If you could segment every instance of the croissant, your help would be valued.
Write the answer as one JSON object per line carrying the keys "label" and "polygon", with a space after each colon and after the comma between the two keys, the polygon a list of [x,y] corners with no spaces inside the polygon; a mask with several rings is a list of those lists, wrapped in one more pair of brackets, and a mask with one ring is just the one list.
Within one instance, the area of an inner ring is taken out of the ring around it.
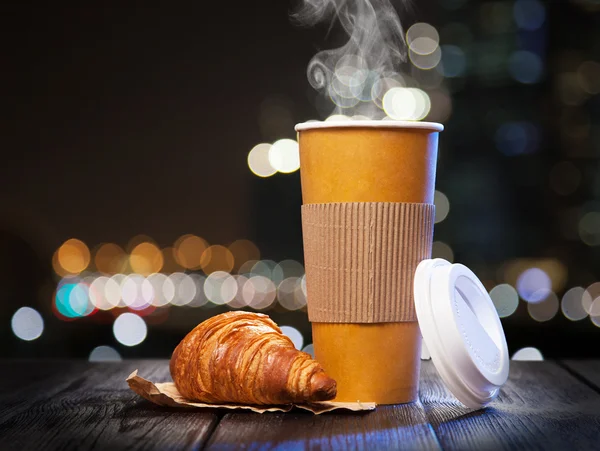
{"label": "croissant", "polygon": [[329,400],[336,396],[336,382],[326,375],[321,365],[308,354],[297,350],[291,341],[267,315],[240,311],[231,311],[213,317],[196,326],[180,343],[174,351],[170,363],[170,371],[174,382],[181,395],[190,400],[209,403],[232,403],[264,405],[298,403]]}

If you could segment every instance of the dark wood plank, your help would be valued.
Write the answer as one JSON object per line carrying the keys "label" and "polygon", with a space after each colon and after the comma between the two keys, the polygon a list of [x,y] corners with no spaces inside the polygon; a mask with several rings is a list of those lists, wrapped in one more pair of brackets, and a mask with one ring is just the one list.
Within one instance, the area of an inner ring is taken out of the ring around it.
{"label": "dark wood plank", "polygon": [[600,360],[568,360],[560,362],[586,381],[596,389],[600,391]]}
{"label": "dark wood plank", "polygon": [[298,449],[359,449],[374,450],[378,449],[413,450],[423,449],[430,450],[441,449],[433,431],[427,422],[422,405],[418,402],[410,405],[388,406],[381,406],[372,412],[331,412],[316,416],[310,413],[295,410],[289,413],[274,413],[256,414],[249,412],[237,412],[226,414],[217,427],[208,444],[208,449],[236,449],[241,448],[250,450],[277,449],[293,450]]}
{"label": "dark wood plank", "polygon": [[[72,373],[73,367],[65,364],[59,376],[54,375],[49,378],[53,383],[59,382],[57,386],[42,381],[30,386],[27,392],[20,391],[20,395],[33,400],[13,414],[7,414],[5,420],[0,423],[0,450],[45,449],[166,449],[197,449],[205,444],[218,421],[217,412],[210,410],[165,409],[147,402],[128,389],[125,379],[134,368],[139,368],[142,375],[156,381],[169,380],[167,361],[127,361],[119,363],[75,363],[76,373]],[[11,404],[2,399],[0,403],[0,413],[11,409]],[[19,372],[19,364],[12,363]]]}
{"label": "dark wood plank", "polygon": [[596,449],[600,446],[600,395],[554,363],[547,362],[512,362],[509,379],[496,400],[485,410],[473,411],[462,406],[445,387],[430,362],[422,366],[421,385],[421,397],[427,416],[441,444],[444,449],[476,450],[515,449],[575,449],[579,450]]}

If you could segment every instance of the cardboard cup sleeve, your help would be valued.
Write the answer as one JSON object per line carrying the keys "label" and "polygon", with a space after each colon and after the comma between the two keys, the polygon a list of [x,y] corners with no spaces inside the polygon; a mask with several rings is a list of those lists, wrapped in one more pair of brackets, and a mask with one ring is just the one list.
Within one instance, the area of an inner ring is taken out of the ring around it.
{"label": "cardboard cup sleeve", "polygon": [[435,206],[429,203],[358,202],[354,203],[338,203],[306,204],[302,206],[302,220],[309,321],[314,322],[337,323],[375,323],[417,321],[413,296],[413,279],[417,264],[431,256]]}

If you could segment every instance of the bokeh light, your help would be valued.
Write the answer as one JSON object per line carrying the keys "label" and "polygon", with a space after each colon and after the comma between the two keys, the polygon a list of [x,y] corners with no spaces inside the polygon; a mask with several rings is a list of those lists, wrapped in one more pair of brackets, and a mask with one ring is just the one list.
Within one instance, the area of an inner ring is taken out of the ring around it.
{"label": "bokeh light", "polygon": [[593,212],[588,212],[583,216],[579,222],[578,227],[579,236],[582,242],[583,242],[589,246],[596,246],[600,245],[600,212],[592,211]]}
{"label": "bokeh light", "polygon": [[139,274],[147,275],[161,271],[163,264],[163,256],[162,252],[155,244],[148,242],[143,242],[133,248],[130,254],[130,264],[133,271]]}
{"label": "bokeh light", "polygon": [[387,91],[383,98],[382,104],[385,112],[389,118],[396,120],[420,120],[426,117],[430,110],[431,106],[431,102],[427,93],[417,88],[394,87]]}
{"label": "bokeh light", "polygon": [[518,307],[519,301],[518,294],[514,287],[508,284],[501,284],[494,287],[489,294],[492,300],[500,318],[508,317],[514,313]]}
{"label": "bokeh light", "polygon": [[435,224],[442,222],[448,216],[450,208],[450,204],[448,199],[446,195],[440,191],[436,190],[434,194],[435,216]]}
{"label": "bokeh light", "polygon": [[234,259],[234,269],[238,269],[246,262],[252,260],[260,260],[260,252],[258,248],[252,241],[244,239],[240,239],[235,241],[228,246],[228,248],[232,255]]}
{"label": "bokeh light", "polygon": [[42,335],[44,328],[44,322],[42,316],[34,309],[30,307],[20,307],[13,315],[11,319],[11,328],[15,336],[24,341],[31,341],[37,339]]}
{"label": "bokeh light", "polygon": [[297,141],[290,139],[281,139],[275,142],[274,142],[269,151],[268,156],[271,166],[278,171],[282,173],[290,173],[300,169],[299,147]]}
{"label": "bokeh light", "polygon": [[435,68],[440,62],[442,58],[442,50],[438,45],[432,53],[428,54],[421,54],[417,53],[411,49],[409,49],[409,56],[410,60],[414,66],[422,70],[429,70]]}
{"label": "bokeh light", "polygon": [[454,254],[452,248],[447,244],[441,241],[434,241],[432,244],[432,258],[441,258],[446,260],[452,263],[454,260]]}
{"label": "bokeh light", "polygon": [[196,293],[194,297],[188,306],[193,307],[201,307],[205,305],[208,301],[204,291],[204,286],[206,277],[200,274],[190,274],[189,276],[193,281],[195,285],[196,289]]}
{"label": "bokeh light", "polygon": [[296,349],[301,350],[303,347],[304,339],[300,331],[292,326],[288,326],[284,325],[285,326],[280,326],[282,333],[288,337],[293,343]]}
{"label": "bokeh light", "polygon": [[64,242],[58,249],[56,253],[56,261],[54,266],[55,272],[61,276],[79,274],[87,268],[90,262],[90,251],[86,244],[79,240],[73,238]]}
{"label": "bokeh light", "polygon": [[546,14],[545,6],[538,0],[518,0],[514,3],[513,10],[513,15],[518,27],[525,30],[531,31],[539,29],[543,24],[545,22]]}
{"label": "bokeh light", "polygon": [[552,286],[552,282],[550,277],[546,272],[539,268],[529,268],[522,272],[518,277],[516,286],[519,296],[526,301],[530,303],[534,303],[543,301],[551,290]]}
{"label": "bokeh light", "polygon": [[162,249],[163,259],[163,266],[162,273],[170,273],[179,271],[186,268],[181,266],[177,260],[176,251],[175,247],[168,246]]}
{"label": "bokeh light", "polygon": [[243,287],[242,293],[244,302],[249,306],[257,310],[263,310],[271,307],[276,297],[276,287],[271,279],[267,277],[258,275],[254,275],[247,280]]}
{"label": "bokeh light", "polygon": [[299,262],[291,259],[287,259],[280,262],[276,264],[272,270],[272,274],[271,279],[276,283],[280,283],[283,279],[291,277],[296,277],[298,278],[304,276],[304,266]]}
{"label": "bokeh light", "polygon": [[234,257],[229,249],[220,245],[211,245],[202,254],[200,261],[200,265],[203,271],[208,275],[216,271],[231,272],[234,266]]}
{"label": "bokeh light", "polygon": [[86,316],[93,312],[94,308],[89,298],[89,287],[85,283],[74,280],[60,284],[56,291],[55,300],[55,307],[59,314],[66,318],[76,318]]}
{"label": "bokeh light", "polygon": [[591,316],[596,316],[600,314],[600,312],[592,310],[592,307],[599,305],[594,303],[598,299],[600,299],[600,282],[595,282],[587,287],[583,294],[581,301],[583,309]]}
{"label": "bokeh light", "polygon": [[127,264],[127,256],[124,250],[119,246],[113,243],[104,243],[99,247],[95,253],[94,260],[95,266],[97,270],[105,274],[113,274],[125,271]]}
{"label": "bokeh light", "polygon": [[513,354],[512,360],[521,361],[540,361],[544,360],[543,356],[540,350],[536,348],[532,347],[526,347],[521,349],[520,349]]}
{"label": "bokeh light", "polygon": [[523,84],[531,84],[539,82],[542,77],[544,68],[541,58],[536,54],[532,52],[524,50],[517,50],[509,58],[509,72],[514,79]]}
{"label": "bokeh light", "polygon": [[288,277],[279,284],[277,288],[277,298],[279,303],[286,309],[291,311],[300,309],[306,305],[306,300],[302,288],[302,278],[296,277]]}
{"label": "bokeh light", "polygon": [[583,319],[588,316],[588,313],[584,307],[583,303],[583,299],[585,291],[583,287],[573,287],[564,294],[561,301],[561,310],[565,317],[573,321],[578,321]]}
{"label": "bokeh light", "polygon": [[205,250],[209,247],[207,242],[202,238],[192,234],[188,234],[180,237],[174,244],[174,255],[176,260],[180,266],[187,269],[196,270],[201,268],[201,257]]}
{"label": "bokeh light", "polygon": [[114,362],[122,360],[121,356],[117,350],[109,346],[101,345],[103,346],[98,346],[92,350],[89,356],[88,360],[91,362]]}
{"label": "bokeh light", "polygon": [[237,293],[238,287],[236,279],[230,274],[224,271],[215,271],[207,277],[204,283],[204,292],[208,300],[215,304],[220,305],[229,303],[234,299]]}
{"label": "bokeh light", "polygon": [[248,279],[245,275],[234,275],[233,277],[236,283],[236,293],[234,297],[228,302],[228,306],[233,309],[238,309],[246,307],[247,305],[244,299],[243,292],[244,286]]}
{"label": "bokeh light", "polygon": [[114,279],[104,276],[99,276],[92,281],[89,287],[89,298],[92,305],[100,310],[109,310],[117,306],[120,300],[120,286]]}
{"label": "bokeh light", "polygon": [[527,305],[529,315],[535,320],[539,322],[543,322],[551,320],[557,313],[559,309],[559,301],[557,296],[554,292],[541,290],[536,292],[536,296],[541,297],[541,299],[535,302],[529,302]]}
{"label": "bokeh light", "polygon": [[506,156],[514,156],[535,153],[538,149],[540,137],[538,128],[530,122],[520,121],[515,122],[508,122],[501,125],[497,130],[495,136],[496,147]]}
{"label": "bokeh light", "polygon": [[421,55],[425,55],[433,53],[439,45],[439,35],[436,29],[431,25],[423,22],[419,22],[414,24],[407,30],[406,39],[409,48],[414,52]]}
{"label": "bokeh light", "polygon": [[182,306],[187,305],[193,301],[197,293],[197,286],[195,281],[187,274],[181,272],[177,272],[167,276],[173,285],[174,289],[174,294],[171,303],[177,306]]}
{"label": "bokeh light", "polygon": [[139,316],[133,313],[126,312],[117,317],[113,325],[113,333],[117,341],[122,344],[130,347],[138,345],[144,341],[147,335],[147,327],[145,321]]}
{"label": "bokeh light", "polygon": [[[138,274],[129,274],[121,281],[121,298],[126,306],[135,310],[142,310],[152,303],[152,300],[154,296],[154,291],[151,285],[146,284],[146,289],[143,291],[143,286],[146,279],[142,276]],[[150,289],[147,288],[149,285]]]}
{"label": "bokeh light", "polygon": [[302,352],[304,352],[308,354],[313,358],[314,358],[314,347],[312,343],[307,345],[302,349]]}
{"label": "bokeh light", "polygon": [[153,294],[152,301],[152,305],[156,307],[161,307],[167,305],[174,299],[175,293],[175,287],[172,279],[161,273],[157,273],[147,276],[142,284],[142,289],[147,292],[151,289]]}
{"label": "bokeh light", "polygon": [[325,122],[344,121],[350,121],[351,119],[350,117],[345,115],[339,114],[335,114],[328,116],[325,120]]}
{"label": "bokeh light", "polygon": [[445,45],[441,47],[442,62],[441,69],[444,76],[450,78],[460,77],[465,73],[467,64],[466,63],[466,57],[464,51],[459,47],[455,45]]}
{"label": "bokeh light", "polygon": [[276,173],[277,171],[271,164],[269,160],[269,153],[272,145],[267,143],[260,143],[252,148],[248,155],[247,162],[248,162],[248,166],[252,173],[260,177],[268,177]]}

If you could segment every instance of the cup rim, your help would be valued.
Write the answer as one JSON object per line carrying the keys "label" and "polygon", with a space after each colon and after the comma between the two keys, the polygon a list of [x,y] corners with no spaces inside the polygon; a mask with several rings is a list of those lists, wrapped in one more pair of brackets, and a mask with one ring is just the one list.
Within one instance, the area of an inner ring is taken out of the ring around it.
{"label": "cup rim", "polygon": [[359,127],[376,128],[394,128],[421,129],[430,130],[436,132],[440,132],[444,130],[444,126],[440,123],[416,121],[377,120],[343,120],[341,121],[312,121],[300,123],[295,126],[295,131],[302,131],[314,129],[331,128],[355,128]]}

